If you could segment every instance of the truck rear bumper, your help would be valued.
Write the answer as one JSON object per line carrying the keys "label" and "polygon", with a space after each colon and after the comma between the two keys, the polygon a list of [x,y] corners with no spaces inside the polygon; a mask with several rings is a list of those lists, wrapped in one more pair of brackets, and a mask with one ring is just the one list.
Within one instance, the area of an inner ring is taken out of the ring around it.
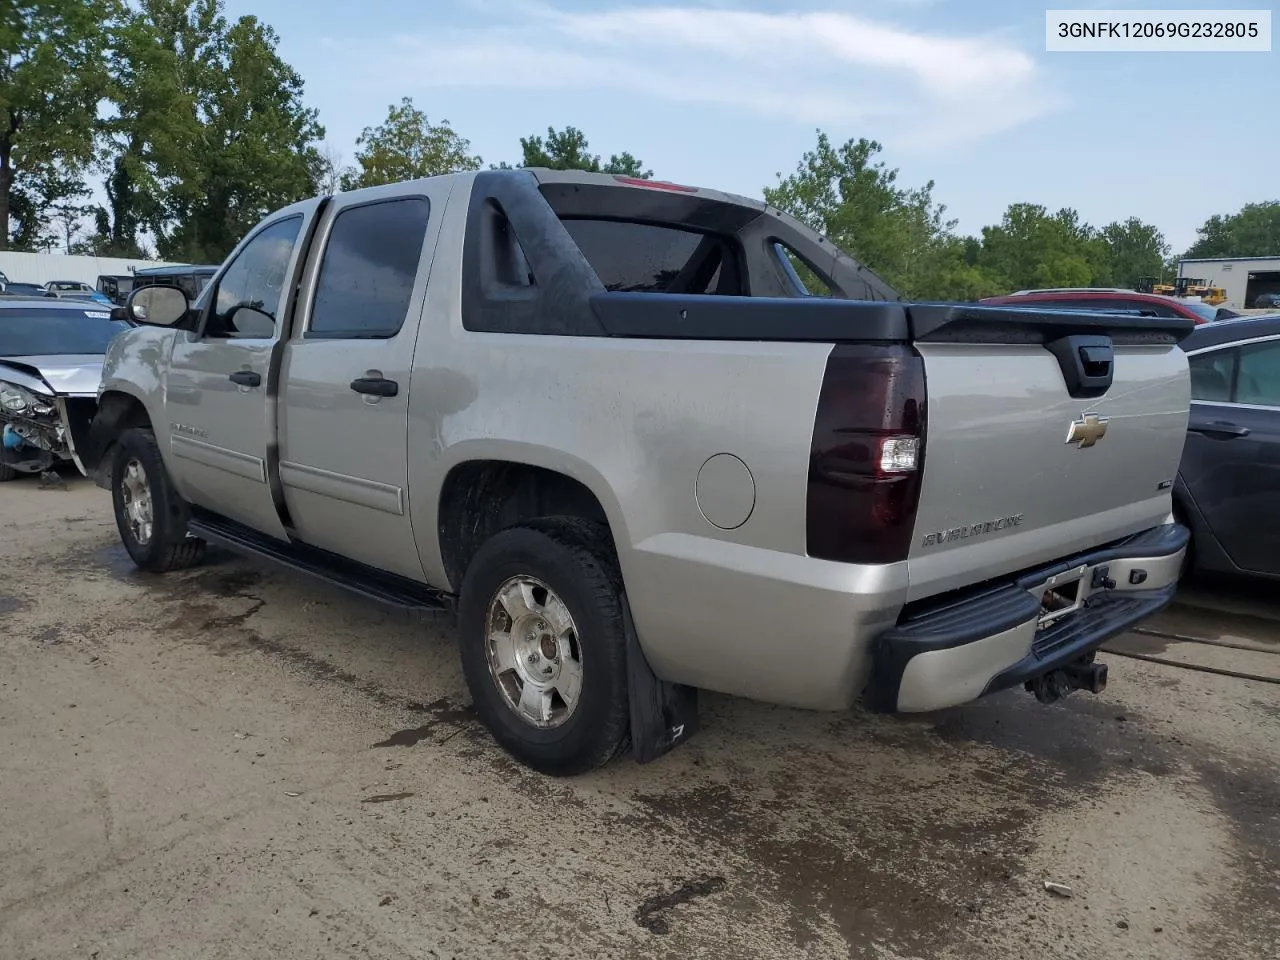
{"label": "truck rear bumper", "polygon": [[[1092,550],[1021,574],[1014,581],[960,592],[920,603],[877,639],[864,701],[870,709],[885,712],[924,712],[954,706],[1049,673],[1093,652],[1107,640],[1166,605],[1173,597],[1190,533],[1180,524],[1164,524],[1107,547]],[[1060,609],[1047,610],[1046,601]]]}

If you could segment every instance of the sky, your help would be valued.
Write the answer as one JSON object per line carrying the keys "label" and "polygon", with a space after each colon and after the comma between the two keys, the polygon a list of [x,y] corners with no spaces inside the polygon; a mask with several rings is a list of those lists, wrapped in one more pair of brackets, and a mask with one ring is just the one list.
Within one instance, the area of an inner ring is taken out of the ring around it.
{"label": "sky", "polygon": [[877,140],[905,186],[935,181],[934,193],[963,233],[977,233],[1014,201],[1073,207],[1096,226],[1133,215],[1159,226],[1177,253],[1195,241],[1195,229],[1211,214],[1233,212],[1246,202],[1280,199],[1280,125],[1275,122],[1280,53],[1046,53],[1045,8],[1241,8],[1250,2],[1071,0],[1047,4],[1020,0],[359,0],[225,0],[228,15],[254,14],[277,29],[282,56],[300,73],[332,147],[351,163],[359,131],[384,119],[389,105],[408,95],[435,122],[446,118],[486,163],[519,160],[519,137],[569,125],[583,129],[595,154],[631,151],[660,178],[754,196],[794,169],[821,129],[836,143],[861,136]]}

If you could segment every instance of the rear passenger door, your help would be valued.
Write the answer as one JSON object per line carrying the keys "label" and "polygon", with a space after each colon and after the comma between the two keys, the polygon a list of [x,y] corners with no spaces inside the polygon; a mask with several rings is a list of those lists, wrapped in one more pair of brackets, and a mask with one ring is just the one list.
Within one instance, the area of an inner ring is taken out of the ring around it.
{"label": "rear passenger door", "polygon": [[1192,402],[1188,436],[1180,472],[1185,484],[1221,546],[1238,568],[1258,573],[1280,574],[1280,337],[1208,349],[1190,356]]}
{"label": "rear passenger door", "polygon": [[284,353],[280,406],[280,477],[291,526],[300,541],[421,582],[423,573],[409,517],[407,481],[407,448],[410,374],[429,271],[449,187],[419,182],[335,198],[316,244],[319,254],[309,265],[296,329]]}

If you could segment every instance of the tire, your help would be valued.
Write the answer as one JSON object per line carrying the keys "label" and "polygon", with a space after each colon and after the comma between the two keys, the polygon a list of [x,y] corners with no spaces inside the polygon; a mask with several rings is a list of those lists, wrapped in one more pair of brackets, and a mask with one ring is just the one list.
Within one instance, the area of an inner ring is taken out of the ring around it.
{"label": "tire", "polygon": [[[606,527],[574,518],[553,518],[502,531],[483,543],[468,566],[463,582],[459,606],[461,663],[478,714],[499,744],[522,763],[545,774],[570,777],[602,766],[619,752],[630,730],[621,580]],[[576,673],[578,694],[569,707]],[[524,699],[532,677],[533,697]],[[553,601],[556,597],[563,603],[563,613]],[[542,712],[541,724],[531,717]],[[497,640],[491,644],[490,625]]]}
{"label": "tire", "polygon": [[[204,558],[205,541],[187,536],[187,507],[173,488],[152,431],[145,428],[131,428],[124,432],[114,450],[111,475],[111,494],[118,530],[123,544],[136,566],[147,571],[160,573],[194,566]],[[141,507],[143,494],[150,507]]]}
{"label": "tire", "polygon": [[17,478],[18,472],[7,462],[10,455],[8,450],[0,449],[0,482],[6,482],[11,481]]}

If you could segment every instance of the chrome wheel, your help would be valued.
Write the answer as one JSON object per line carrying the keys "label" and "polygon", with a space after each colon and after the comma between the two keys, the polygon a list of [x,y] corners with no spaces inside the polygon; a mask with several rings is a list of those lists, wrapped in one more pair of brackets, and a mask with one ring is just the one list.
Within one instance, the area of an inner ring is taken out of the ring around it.
{"label": "chrome wheel", "polygon": [[579,702],[582,688],[582,655],[575,623],[564,602],[543,581],[527,576],[516,576],[505,581],[491,597],[486,618],[486,650],[489,673],[508,707],[523,721],[538,728],[555,728],[565,723],[573,714]]}
{"label": "chrome wheel", "polygon": [[153,499],[145,471],[139,460],[135,458],[127,462],[121,477],[121,499],[131,536],[139,546],[145,546],[150,542],[153,532]]}

